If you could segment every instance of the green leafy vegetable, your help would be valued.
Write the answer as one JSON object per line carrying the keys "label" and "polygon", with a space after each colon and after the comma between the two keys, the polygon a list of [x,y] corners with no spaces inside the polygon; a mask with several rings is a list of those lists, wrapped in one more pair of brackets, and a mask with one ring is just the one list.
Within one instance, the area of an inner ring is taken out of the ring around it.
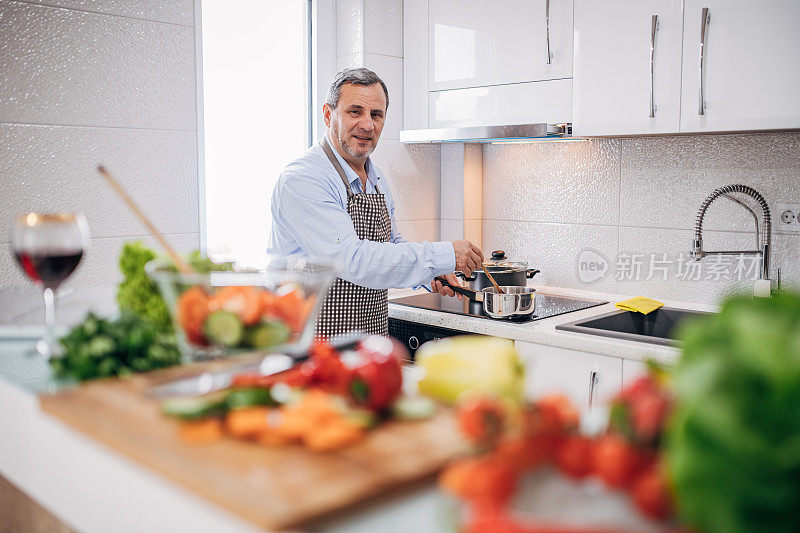
{"label": "green leafy vegetable", "polygon": [[58,377],[71,377],[81,380],[127,374],[155,369],[177,364],[181,359],[173,335],[158,331],[153,324],[135,315],[127,313],[117,320],[108,320],[100,318],[91,313],[59,341],[64,349],[64,356],[50,360],[55,373]]}
{"label": "green leafy vegetable", "polygon": [[680,517],[687,523],[705,533],[796,532],[800,523],[800,294],[784,294],[770,299],[738,297],[727,301],[719,315],[687,324],[680,333],[685,343],[682,356],[674,371],[674,385],[677,404],[667,431],[666,456]]}
{"label": "green leafy vegetable", "polygon": [[138,241],[125,244],[121,253],[119,263],[124,279],[117,289],[117,301],[121,312],[128,311],[153,323],[158,331],[172,334],[174,330],[168,309],[156,285],[147,275],[144,269],[145,264],[157,257],[154,252]]}
{"label": "green leafy vegetable", "polygon": [[[156,253],[139,241],[125,243],[122,250],[119,263],[124,279],[119,285],[117,293],[117,301],[121,311],[129,311],[134,314],[153,323],[159,332],[173,333],[174,329],[167,306],[155,282],[150,279],[145,271],[145,264],[157,257]],[[188,256],[187,260],[194,270],[200,273],[207,273],[211,271],[231,271],[233,263],[215,263],[196,250]],[[168,259],[158,256],[159,261],[163,261],[165,270],[177,272],[175,267]]]}

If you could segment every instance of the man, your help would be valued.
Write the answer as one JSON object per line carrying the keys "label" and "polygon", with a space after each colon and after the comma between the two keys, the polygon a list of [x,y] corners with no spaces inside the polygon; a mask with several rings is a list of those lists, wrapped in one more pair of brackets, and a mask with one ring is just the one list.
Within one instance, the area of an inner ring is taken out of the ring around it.
{"label": "man", "polygon": [[[384,335],[388,333],[387,289],[415,286],[431,281],[434,276],[445,274],[451,283],[458,283],[452,271],[460,270],[468,275],[483,263],[483,256],[480,250],[467,241],[410,243],[400,237],[394,218],[394,203],[385,177],[369,157],[375,148],[384,125],[389,98],[385,84],[375,73],[364,68],[340,71],[330,88],[322,111],[328,131],[322,140],[285,168],[274,189],[271,204],[273,224],[270,238],[269,253],[280,255],[300,255],[332,262],[339,268],[339,276],[323,303],[317,327],[317,336],[323,338],[356,330]],[[431,287],[442,295],[453,296],[453,291],[434,280]]]}

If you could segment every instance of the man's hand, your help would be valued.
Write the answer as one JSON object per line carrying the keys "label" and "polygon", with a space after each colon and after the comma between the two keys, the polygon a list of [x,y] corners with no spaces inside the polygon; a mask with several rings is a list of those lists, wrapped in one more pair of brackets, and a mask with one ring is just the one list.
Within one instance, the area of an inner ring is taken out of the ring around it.
{"label": "man's hand", "polygon": [[480,267],[483,263],[483,255],[481,250],[468,241],[462,240],[460,241],[452,241],[455,254],[455,270],[463,272],[466,276],[470,276],[474,270]]}
{"label": "man's hand", "polygon": [[[438,280],[434,279],[431,284],[432,289],[435,293],[437,292],[442,295],[451,297],[456,296],[460,301],[463,298],[461,294],[457,293],[450,288],[444,285]],[[454,285],[461,285],[453,272],[444,276],[446,280],[450,283]]]}

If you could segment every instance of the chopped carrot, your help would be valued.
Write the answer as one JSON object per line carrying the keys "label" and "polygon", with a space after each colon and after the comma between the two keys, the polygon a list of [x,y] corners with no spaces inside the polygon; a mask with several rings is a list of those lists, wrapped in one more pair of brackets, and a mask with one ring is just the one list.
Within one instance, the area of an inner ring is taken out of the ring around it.
{"label": "chopped carrot", "polygon": [[304,443],[309,450],[320,451],[328,451],[343,448],[356,442],[364,436],[364,430],[356,426],[340,423],[333,423],[318,428],[305,436]]}
{"label": "chopped carrot", "polygon": [[275,304],[275,311],[284,321],[289,328],[294,332],[299,332],[302,328],[306,318],[304,314],[305,303],[303,298],[298,290],[293,290],[277,297]]}
{"label": "chopped carrot", "polygon": [[268,418],[271,412],[271,408],[260,406],[232,410],[226,414],[225,421],[225,429],[229,435],[238,438],[251,438],[255,437],[259,434],[270,430]]}
{"label": "chopped carrot", "polygon": [[261,294],[267,291],[260,290],[255,287],[247,287],[248,291],[242,292],[245,299],[244,306],[241,311],[240,315],[242,322],[246,325],[252,325],[258,322],[262,317],[264,309],[264,301]]}
{"label": "chopped carrot", "polygon": [[203,444],[217,441],[223,437],[222,422],[217,418],[206,418],[206,419],[182,422],[179,429],[180,438],[185,442],[193,444]]}
{"label": "chopped carrot", "polygon": [[191,287],[182,293],[178,299],[177,304],[177,311],[178,321],[184,331],[191,342],[200,343],[204,342],[203,325],[209,313],[209,298],[201,287]]}
{"label": "chopped carrot", "polygon": [[259,434],[255,436],[255,441],[266,446],[284,446],[292,443],[292,439],[289,439],[279,432],[274,430],[270,430]]}

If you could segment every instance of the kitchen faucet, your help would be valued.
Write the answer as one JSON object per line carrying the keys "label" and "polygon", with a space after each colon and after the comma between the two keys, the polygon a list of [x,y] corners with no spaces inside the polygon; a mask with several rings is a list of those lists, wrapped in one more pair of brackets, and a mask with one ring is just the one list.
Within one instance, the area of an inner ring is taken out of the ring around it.
{"label": "kitchen faucet", "polygon": [[[739,184],[734,184],[718,188],[711,193],[702,204],[696,218],[694,239],[691,256],[695,260],[699,260],[708,255],[760,255],[761,263],[758,280],[770,280],[771,226],[771,217],[769,207],[763,196],[754,189],[748,186]],[[704,251],[702,244],[702,226],[706,211],[712,202],[721,196],[725,197],[746,208],[754,217],[756,221],[756,250],[730,251]],[[758,220],[754,212],[747,205],[733,197],[731,193],[741,193],[749,196],[756,200],[762,210],[763,220],[763,244],[759,241]],[[780,269],[778,269],[778,291],[780,288]]]}

